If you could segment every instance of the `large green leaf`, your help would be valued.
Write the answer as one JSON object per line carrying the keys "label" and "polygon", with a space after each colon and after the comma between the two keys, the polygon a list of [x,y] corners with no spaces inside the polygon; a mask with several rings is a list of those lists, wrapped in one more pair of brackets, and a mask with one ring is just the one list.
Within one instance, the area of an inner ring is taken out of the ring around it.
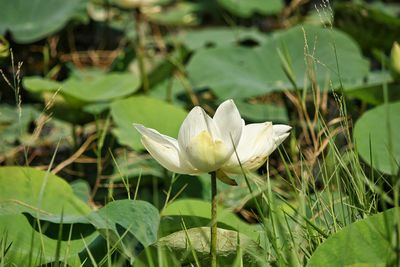
{"label": "large green leaf", "polygon": [[317,267],[321,266],[328,267],[351,266],[395,266],[396,258],[396,250],[398,250],[399,239],[398,232],[398,223],[400,220],[400,208],[395,208],[351,224],[341,230],[337,233],[329,237],[324,243],[319,246],[310,259],[307,265],[309,267]]}
{"label": "large green leaf", "polygon": [[[6,261],[17,266],[27,266],[29,261],[32,260],[32,265],[38,265],[54,261],[56,258],[58,244],[60,247],[59,259],[74,267],[80,263],[78,253],[85,249],[85,244],[81,238],[74,240],[57,242],[59,241],[48,237],[34,230],[22,212],[34,214],[45,214],[49,216],[53,216],[63,214],[64,218],[86,215],[91,211],[89,207],[74,195],[71,187],[62,179],[54,175],[41,171],[26,167],[0,167],[0,231],[1,239],[6,240],[11,246],[6,255]],[[94,233],[84,238],[87,245],[98,235]]]}
{"label": "large green leaf", "polygon": [[398,141],[398,137],[400,130],[400,102],[389,103],[377,107],[364,113],[356,123],[354,131],[354,140],[356,144],[358,152],[362,159],[371,166],[382,172],[393,175],[398,174],[400,163],[400,142]]}
{"label": "large green leaf", "polygon": [[267,0],[269,1],[261,0],[245,0],[247,1],[239,0],[218,0],[219,3],[226,9],[232,13],[238,16],[243,17],[249,17],[253,15],[253,13],[258,13],[264,15],[272,14],[277,13],[283,8],[284,4],[282,0]]}
{"label": "large green leaf", "polygon": [[61,231],[61,238],[68,237],[84,236],[96,229],[101,235],[133,260],[134,257],[146,247],[153,243],[157,240],[157,233],[160,219],[158,210],[154,206],[147,202],[143,201],[126,199],[124,200],[117,200],[109,203],[100,209],[84,216],[70,216],[50,215],[43,213],[36,213],[28,212],[24,214],[28,219],[34,222],[35,219],[39,219],[41,224],[45,225],[50,229],[54,229],[55,234],[50,232],[45,235],[56,238]]}
{"label": "large green leaf", "polygon": [[60,89],[60,93],[68,99],[66,100],[73,98],[87,103],[94,102],[107,101],[125,96],[135,92],[140,87],[140,79],[135,75],[131,73],[97,73],[95,74],[78,77],[73,77],[62,83],[37,77],[25,77],[23,81],[24,88],[33,93],[55,92]]}
{"label": "large green leaf", "polygon": [[[202,29],[190,30],[180,33],[176,38],[191,50],[195,50],[209,46],[223,46],[236,44],[242,41],[246,40],[250,40],[254,41],[258,43],[263,43],[266,39],[266,35],[259,32],[254,28],[236,27],[215,27],[211,28],[206,28]],[[170,40],[174,40],[172,36]]]}
{"label": "large green leaf", "polygon": [[65,82],[62,89],[61,93],[67,94],[83,101],[90,102],[105,101],[121,97],[128,95],[138,90],[140,83],[140,79],[132,73],[110,73],[97,76],[93,79],[70,79]]}
{"label": "large green leaf", "polygon": [[[291,78],[298,88],[303,88],[307,79],[308,71],[311,67],[307,67],[304,54],[305,48],[304,38],[306,35],[308,46],[308,61],[314,60],[315,77],[321,88],[329,88],[331,80],[334,87],[339,87],[340,81],[347,82],[360,79],[368,74],[368,62],[363,58],[357,45],[346,35],[338,31],[309,25],[302,27],[298,26],[285,31],[278,32],[262,45],[255,48],[231,47],[221,47],[199,50],[192,58],[188,66],[189,75],[195,86],[200,87],[209,87],[221,98],[242,98],[266,94],[278,90],[293,88],[292,82],[288,79],[286,73],[290,73]],[[306,86],[311,85],[308,80]]]}
{"label": "large green leaf", "polygon": [[120,200],[111,202],[96,212],[91,214],[89,217],[89,221],[98,229],[110,229],[117,233],[119,230],[116,226],[121,226],[128,232],[134,235],[137,240],[144,246],[147,246],[153,243],[157,240],[157,234],[159,222],[159,212],[154,206],[147,202],[143,201],[125,199],[127,200]]}
{"label": "large green leaf", "polygon": [[354,81],[348,84],[344,83],[344,93],[348,96],[352,96],[362,100],[368,103],[375,105],[383,104],[385,101],[385,91],[384,87],[386,86],[388,90],[387,91],[388,101],[395,101],[400,99],[400,95],[399,84],[393,83],[393,79],[388,71],[376,71],[374,72],[370,72],[367,77],[354,82]]}
{"label": "large green leaf", "polygon": [[142,149],[143,147],[140,141],[140,136],[132,124],[137,123],[143,124],[147,127],[155,129],[161,133],[172,137],[176,137],[178,133],[179,128],[187,113],[184,109],[172,105],[160,100],[154,98],[143,96],[136,96],[125,99],[114,101],[111,106],[111,114],[117,126],[114,132],[118,138],[120,143],[131,147],[134,149]]}
{"label": "large green leaf", "polygon": [[140,80],[135,74],[129,73],[105,73],[101,71],[81,71],[63,82],[59,82],[38,77],[25,77],[23,80],[24,87],[30,92],[39,96],[45,100],[54,104],[51,111],[58,118],[77,124],[84,124],[92,119],[91,114],[98,114],[107,109],[111,100],[123,97],[133,93],[139,89],[140,84]]}
{"label": "large green leaf", "polygon": [[[142,253],[137,262],[137,266],[149,266],[150,259],[159,267],[158,258],[173,264],[169,266],[189,266],[193,265],[197,262],[202,266],[210,266],[210,227],[198,227],[176,232],[162,238],[157,242],[153,248]],[[264,266],[266,258],[263,257],[264,253],[260,246],[254,241],[245,235],[234,231],[218,228],[217,232],[218,236],[217,241],[217,254],[218,266],[236,266],[234,262],[242,260],[246,266]],[[193,254],[196,254],[196,260],[193,255]]]}
{"label": "large green leaf", "polygon": [[[183,199],[172,202],[162,213],[163,218],[160,230],[163,235],[178,231],[182,229],[182,224],[181,226],[182,218],[187,228],[209,225],[210,221],[211,207],[210,203],[202,200],[192,199]],[[258,240],[260,235],[259,231],[260,229],[255,225],[250,225],[241,220],[229,210],[218,207],[217,217],[218,219],[219,227],[234,230],[247,235],[249,237],[254,240]]]}
{"label": "large green leaf", "polygon": [[252,104],[240,101],[237,101],[236,104],[243,118],[247,119],[253,122],[262,122],[269,121],[286,123],[290,121],[289,120],[286,108],[282,105],[280,106],[268,103],[262,104],[260,103]]}
{"label": "large green leaf", "polygon": [[74,15],[78,9],[85,9],[86,0],[70,0],[66,1],[62,0],[32,0],[28,1],[24,0],[13,0],[12,4],[7,0],[0,0],[0,35],[5,33],[7,31],[11,31],[14,40],[19,43],[28,43],[36,41],[45,37],[61,29]]}

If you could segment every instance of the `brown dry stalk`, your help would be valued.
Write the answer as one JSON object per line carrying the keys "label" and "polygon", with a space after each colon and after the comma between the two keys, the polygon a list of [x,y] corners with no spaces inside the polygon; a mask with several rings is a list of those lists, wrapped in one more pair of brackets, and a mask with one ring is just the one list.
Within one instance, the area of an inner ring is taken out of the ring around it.
{"label": "brown dry stalk", "polygon": [[91,144],[93,141],[97,139],[97,135],[96,134],[92,134],[94,135],[89,136],[79,149],[72,155],[67,159],[62,162],[54,168],[51,172],[54,174],[56,174],[67,166],[71,164],[77,160],[87,149]]}

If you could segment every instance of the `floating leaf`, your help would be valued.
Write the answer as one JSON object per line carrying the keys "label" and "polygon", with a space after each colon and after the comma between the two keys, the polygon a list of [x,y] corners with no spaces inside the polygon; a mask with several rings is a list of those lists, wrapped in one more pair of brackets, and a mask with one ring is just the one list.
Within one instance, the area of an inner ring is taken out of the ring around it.
{"label": "floating leaf", "polygon": [[332,235],[323,243],[316,250],[308,262],[307,267],[322,266],[330,267],[349,266],[394,266],[396,259],[395,247],[398,242],[398,222],[400,219],[399,215],[400,209],[397,208],[386,211],[351,224]]}
{"label": "floating leaf", "polygon": [[[202,200],[190,199],[184,199],[180,200],[177,200],[171,203],[162,213],[163,219],[161,224],[160,231],[163,235],[178,231],[182,229],[182,224],[181,226],[182,218],[185,223],[186,227],[190,228],[208,225],[210,221],[211,209],[210,203]],[[220,227],[232,230],[235,230],[246,235],[254,240],[258,240],[260,233],[258,232],[259,228],[248,224],[241,220],[234,214],[230,211],[221,207],[218,207],[218,222]]]}
{"label": "floating leaf", "polygon": [[82,80],[70,79],[66,81],[63,85],[61,92],[87,102],[91,102],[106,101],[125,96],[135,92],[135,91],[139,89],[140,82],[139,78],[131,73],[110,73],[106,74],[100,75],[94,79],[90,80]]}
{"label": "floating leaf", "polygon": [[77,73],[63,82],[58,82],[38,77],[24,77],[23,84],[26,89],[35,95],[39,95],[44,99],[46,103],[53,103],[52,111],[56,117],[77,124],[84,124],[92,119],[91,114],[99,114],[108,108],[109,101],[126,96],[138,90],[140,85],[140,79],[132,73],[107,73],[90,71]]}
{"label": "floating leaf", "polygon": [[92,233],[96,230],[102,235],[105,240],[109,240],[112,244],[118,247],[124,253],[132,259],[141,252],[143,248],[148,246],[157,240],[157,233],[160,219],[158,210],[148,202],[124,199],[111,202],[105,206],[98,210],[86,215],[54,215],[41,212],[39,213],[30,211],[23,213],[38,232],[39,230],[34,224],[39,221],[44,226],[46,230],[43,234],[56,240],[60,238],[63,240],[80,239]]}
{"label": "floating leaf", "polygon": [[[199,227],[180,231],[161,238],[155,245],[152,250],[144,252],[138,259],[137,266],[148,266],[149,255],[153,256],[153,263],[158,261],[157,254],[162,253],[164,258],[169,261],[174,262],[178,262],[185,266],[195,265],[195,259],[192,255],[195,253],[200,266],[210,266],[211,262],[210,251],[210,227]],[[265,259],[261,256],[265,254],[259,245],[245,235],[237,232],[218,228],[217,231],[218,236],[217,249],[217,254],[218,266],[233,266],[236,260],[242,260],[247,264],[244,266],[263,266]]]}
{"label": "floating leaf", "polygon": [[374,168],[387,174],[395,175],[399,173],[400,159],[400,142],[398,142],[398,134],[400,131],[400,102],[389,103],[377,107],[364,113],[356,123],[354,130],[354,140],[356,144],[358,153],[364,161]]}
{"label": "floating leaf", "polygon": [[191,50],[195,50],[206,47],[215,46],[224,46],[237,44],[242,41],[250,40],[260,44],[264,42],[267,36],[261,33],[254,28],[236,27],[229,28],[227,27],[213,27],[182,32],[177,36],[170,39],[173,40],[176,38]]}
{"label": "floating leaf", "polygon": [[21,0],[14,0],[12,5],[8,0],[0,0],[0,35],[4,34],[7,30],[11,32],[14,40],[19,43],[28,43],[37,41],[59,30],[75,15],[77,11],[85,8],[86,0],[70,0],[66,1],[60,0],[35,0],[31,1]]}
{"label": "floating leaf", "polygon": [[[306,36],[309,50],[307,60],[314,61],[316,78],[322,89],[330,89],[330,80],[334,87],[339,87],[340,81],[347,82],[364,78],[368,73],[368,62],[363,58],[357,45],[346,35],[338,31],[309,25],[304,27],[304,33],[301,26],[294,27],[288,30],[277,33],[259,47],[254,48],[232,47],[220,47],[198,50],[191,59],[187,68],[189,76],[196,87],[210,87],[221,99],[232,98],[243,98],[267,94],[273,91],[293,88],[292,82],[299,88],[303,88],[307,77],[307,72],[312,66],[306,67],[304,52],[304,36]],[[287,74],[289,72],[293,82],[288,79]],[[337,68],[339,66],[340,76]],[[309,86],[310,82],[305,85]]]}
{"label": "floating leaf", "polygon": [[139,123],[151,128],[158,130],[161,133],[169,136],[176,137],[178,133],[179,128],[187,113],[184,109],[177,107],[160,100],[154,98],[143,96],[136,96],[125,99],[114,101],[111,106],[111,114],[117,126],[114,132],[118,138],[120,143],[131,147],[134,149],[142,149],[143,147],[140,141],[140,134],[133,128],[133,123]]}
{"label": "floating leaf", "polygon": [[254,104],[246,103],[241,101],[237,101],[236,104],[243,118],[247,119],[253,122],[260,122],[271,121],[276,122],[287,123],[289,120],[286,108],[285,107],[267,103],[265,104],[259,104],[261,103]]}
{"label": "floating leaf", "polygon": [[387,86],[388,98],[389,101],[394,101],[400,99],[400,94],[399,85],[393,82],[393,80],[389,72],[385,71],[377,71],[375,72],[369,72],[368,76],[362,79],[348,83],[343,84],[344,88],[344,92],[346,96],[350,96],[355,97],[364,101],[371,104],[376,105],[383,104],[385,101],[385,93],[384,86]]}
{"label": "floating leaf", "polygon": [[[56,256],[57,246],[60,245],[60,260],[72,266],[79,266],[80,262],[78,255],[79,252],[85,249],[85,244],[81,238],[74,240],[58,242],[58,239],[52,239],[33,230],[27,219],[20,213],[25,212],[32,214],[45,214],[48,216],[60,216],[62,213],[66,222],[71,217],[77,217],[84,216],[91,211],[89,207],[74,195],[70,186],[62,179],[52,174],[26,167],[0,167],[0,234],[12,245],[6,255],[6,261],[17,266],[27,266],[29,261],[32,260],[32,264],[36,266],[54,261]],[[86,244],[89,244],[98,235],[94,233],[84,237]]]}
{"label": "floating leaf", "polygon": [[79,77],[73,77],[63,82],[58,82],[37,77],[25,77],[23,81],[24,87],[29,91],[35,93],[41,93],[49,91],[54,92],[58,90],[61,91],[59,93],[66,97],[66,101],[76,99],[87,103],[94,102],[107,101],[125,96],[135,92],[135,91],[139,89],[140,83],[140,79],[131,73],[98,73],[91,75],[87,75]]}
{"label": "floating leaf", "polygon": [[96,212],[93,213],[88,216],[88,220],[97,228],[106,240],[108,238],[116,244],[118,244],[126,254],[132,258],[136,256],[143,248],[148,246],[157,240],[157,233],[160,219],[158,211],[154,206],[147,202],[143,201],[126,199],[111,202]]}

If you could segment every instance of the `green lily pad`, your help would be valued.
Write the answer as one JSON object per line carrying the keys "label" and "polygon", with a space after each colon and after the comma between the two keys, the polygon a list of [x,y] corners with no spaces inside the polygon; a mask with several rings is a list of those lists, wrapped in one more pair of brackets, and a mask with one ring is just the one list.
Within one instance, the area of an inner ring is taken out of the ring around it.
{"label": "green lily pad", "polygon": [[111,105],[111,114],[117,127],[114,132],[121,144],[127,145],[134,149],[138,150],[143,149],[140,139],[141,139],[140,135],[133,126],[133,123],[139,123],[144,125],[144,126],[158,130],[161,133],[176,138],[181,124],[188,113],[184,109],[172,105],[163,101],[153,98],[145,96],[135,96],[126,99],[114,101]]}
{"label": "green lily pad", "polygon": [[[209,46],[222,46],[233,45],[245,40],[251,40],[261,44],[267,39],[267,35],[260,32],[253,28],[237,27],[215,27],[211,28],[207,28],[194,30],[189,30],[181,33],[175,37],[187,47],[191,50],[195,50]],[[172,37],[169,39],[174,40]]]}
{"label": "green lily pad", "polygon": [[114,244],[118,244],[122,251],[132,259],[144,248],[157,241],[157,233],[160,219],[158,210],[154,206],[147,202],[143,201],[126,199],[111,202],[96,212],[93,213],[88,216],[88,220],[92,223],[105,239],[111,240]]}
{"label": "green lily pad", "polygon": [[[222,99],[231,98],[244,98],[267,94],[273,91],[293,88],[293,82],[299,88],[303,88],[307,77],[307,68],[304,57],[304,38],[303,27],[307,37],[309,53],[313,55],[306,58],[316,58],[315,67],[316,79],[322,89],[330,89],[330,80],[335,88],[339,87],[340,81],[347,82],[361,79],[368,74],[369,64],[362,56],[359,48],[348,36],[338,31],[309,25],[295,27],[285,31],[278,32],[267,40],[262,46],[254,48],[234,47],[220,47],[198,50],[191,59],[187,68],[190,77],[194,85],[198,87],[210,87],[215,94]],[[286,73],[290,73],[292,83],[288,78]],[[340,75],[336,67],[339,67]],[[309,81],[306,86],[310,85]]]}
{"label": "green lily pad", "polygon": [[[89,216],[89,220],[99,229],[111,229],[118,233],[117,224],[121,226],[134,235],[142,245],[147,246],[153,243],[157,240],[157,233],[159,222],[159,215],[158,211],[154,206],[147,202],[138,200],[130,200],[128,199],[124,200],[112,201],[95,213],[93,213]],[[97,220],[100,216],[103,220]]]}
{"label": "green lily pad", "polygon": [[385,71],[378,71],[376,72],[370,72],[365,79],[361,79],[357,81],[353,81],[348,84],[344,83],[344,92],[346,96],[350,96],[355,97],[364,101],[371,104],[376,105],[382,104],[385,102],[384,89],[383,89],[386,84],[388,91],[388,97],[389,101],[395,101],[400,99],[400,94],[399,85],[393,82],[393,80],[389,72]]}
{"label": "green lily pad", "polygon": [[68,100],[72,98],[85,103],[108,101],[128,95],[138,90],[140,85],[140,79],[131,73],[95,73],[97,74],[73,77],[63,82],[58,82],[37,77],[25,77],[23,81],[24,88],[33,93],[41,93],[50,91],[54,92],[60,89],[60,93]]}
{"label": "green lily pad", "polygon": [[40,93],[46,91],[56,91],[59,89],[61,89],[62,85],[61,83],[53,80],[46,79],[39,77],[35,76],[31,77],[28,76],[23,78],[23,86],[29,91],[33,93]]}
{"label": "green lily pad", "polygon": [[[100,209],[84,216],[66,216],[29,213],[24,214],[28,219],[33,218],[39,219],[42,225],[47,225],[47,229],[54,229],[56,239],[58,234],[62,230],[61,236],[71,237],[82,236],[91,231],[97,230],[102,235],[105,240],[108,240],[133,260],[135,256],[141,252],[143,248],[148,246],[157,240],[157,233],[160,219],[158,210],[148,202],[143,201],[124,199],[126,200],[117,200],[109,203]],[[53,238],[54,233],[44,233]],[[61,229],[61,221],[63,225]]]}
{"label": "green lily pad", "polygon": [[38,98],[42,100],[46,103],[52,103],[51,110],[52,115],[62,120],[76,124],[83,124],[91,120],[93,118],[89,113],[82,111],[82,107],[85,103],[73,97],[61,93],[62,83],[50,80],[44,79],[40,77],[25,77],[23,80],[23,84],[24,88]]}
{"label": "green lily pad", "polygon": [[247,18],[251,16],[255,13],[266,15],[278,13],[284,6],[284,1],[280,0],[270,0],[266,1],[262,0],[248,0],[244,1],[240,0],[218,0],[219,4],[227,10],[233,14],[238,16]]}
{"label": "green lily pad", "polygon": [[350,266],[395,266],[396,258],[396,243],[398,246],[398,223],[400,219],[400,209],[396,208],[378,214],[357,222],[351,224],[329,237],[325,242],[320,245],[311,257],[306,267],[323,266],[329,267]]}
{"label": "green lily pad", "polygon": [[268,103],[264,104],[256,103],[258,104],[252,104],[240,101],[236,101],[236,105],[239,110],[242,117],[253,122],[262,122],[269,121],[285,123],[289,122],[289,120],[286,108],[284,106],[280,106]]}
{"label": "green lily pad", "polygon": [[389,103],[377,107],[364,113],[355,124],[354,133],[354,140],[359,154],[364,161],[374,168],[386,174],[395,175],[399,173],[400,159],[400,144],[398,141],[398,134],[400,130],[400,102]]}
{"label": "green lily pad", "polygon": [[26,167],[0,167],[0,233],[3,237],[11,246],[5,257],[6,262],[19,266],[27,266],[30,261],[32,266],[49,263],[56,259],[58,245],[60,249],[59,259],[71,266],[79,266],[80,262],[78,253],[85,249],[85,241],[87,245],[99,234],[93,233],[84,237],[84,242],[81,238],[74,240],[64,241],[50,238],[34,230],[22,212],[27,212],[33,214],[45,214],[49,216],[55,215],[60,216],[62,213],[68,221],[67,217],[82,216],[87,215],[91,210],[88,206],[75,196],[71,187],[62,179],[52,174]]}
{"label": "green lily pad", "polygon": [[[197,227],[209,225],[211,210],[211,206],[209,202],[196,199],[183,199],[181,200],[177,200],[171,203],[162,213],[163,219],[160,228],[161,235],[169,234],[176,231],[182,230],[182,218],[187,228]],[[260,236],[259,229],[256,225],[250,225],[241,220],[229,210],[218,206],[218,210],[217,214],[219,227],[237,231],[244,234],[253,240],[258,240]]]}
{"label": "green lily pad", "polygon": [[111,74],[100,75],[92,80],[79,80],[71,79],[66,81],[63,85],[61,92],[65,94],[69,95],[86,102],[91,102],[106,101],[125,96],[133,93],[139,89],[140,83],[140,79],[131,73],[109,73]]}
{"label": "green lily pad", "polygon": [[[176,263],[179,263],[185,266],[195,265],[196,260],[201,266],[210,266],[211,262],[210,253],[210,227],[198,227],[176,232],[162,238],[154,245],[152,250],[147,250],[140,255],[137,262],[137,266],[149,266],[149,260],[150,258],[156,266],[159,258],[176,264],[171,266],[177,266]],[[217,231],[218,238],[217,247],[217,256],[218,266],[234,266],[235,261],[242,260],[247,264],[244,266],[264,266],[266,260],[261,256],[265,254],[259,245],[245,235],[237,232],[218,228]],[[156,258],[161,252],[163,256]],[[196,259],[194,258],[193,254],[196,254]],[[151,254],[152,258],[149,257]]]}
{"label": "green lily pad", "polygon": [[55,103],[51,110],[56,117],[73,123],[84,124],[92,119],[91,114],[95,115],[100,113],[107,109],[110,101],[115,99],[124,97],[137,91],[140,85],[140,79],[135,75],[131,73],[106,73],[97,71],[89,71],[76,73],[64,82],[59,82],[38,77],[25,77],[23,80],[23,86],[30,92],[43,98],[47,102]]}
{"label": "green lily pad", "polygon": [[16,0],[11,4],[6,0],[0,0],[1,9],[0,10],[0,35],[4,35],[6,31],[10,31],[14,40],[19,43],[29,43],[37,41],[63,28],[70,19],[76,14],[78,10],[84,10],[87,1],[75,0],[70,0],[66,1],[60,0],[36,0],[30,1],[20,0]]}

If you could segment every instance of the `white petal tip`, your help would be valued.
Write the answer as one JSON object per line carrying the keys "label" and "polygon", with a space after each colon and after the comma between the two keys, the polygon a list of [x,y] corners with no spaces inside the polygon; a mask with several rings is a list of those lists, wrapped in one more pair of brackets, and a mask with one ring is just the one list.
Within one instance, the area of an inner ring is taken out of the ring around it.
{"label": "white petal tip", "polygon": [[232,99],[228,99],[226,100],[220,104],[220,106],[227,105],[229,105],[236,108],[236,106],[233,100]]}
{"label": "white petal tip", "polygon": [[292,128],[291,126],[282,124],[276,124],[278,125],[273,125],[273,129],[275,134],[278,136],[288,133]]}
{"label": "white petal tip", "polygon": [[275,137],[275,145],[277,145],[277,146],[281,144],[290,134],[291,133],[286,133],[282,134],[278,136]]}
{"label": "white petal tip", "polygon": [[145,129],[145,127],[141,124],[134,123],[132,124],[135,129],[141,134],[143,134],[143,132]]}

